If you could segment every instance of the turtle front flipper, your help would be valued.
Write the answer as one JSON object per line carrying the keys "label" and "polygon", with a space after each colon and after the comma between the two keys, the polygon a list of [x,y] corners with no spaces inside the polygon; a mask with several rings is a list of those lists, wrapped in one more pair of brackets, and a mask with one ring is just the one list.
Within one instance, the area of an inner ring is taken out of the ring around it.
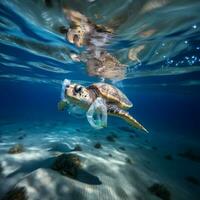
{"label": "turtle front flipper", "polygon": [[139,129],[147,133],[149,132],[135,119],[131,116],[128,112],[121,109],[117,106],[112,104],[108,104],[107,106],[107,110],[108,114],[119,117],[125,120],[126,121],[135,128]]}
{"label": "turtle front flipper", "polygon": [[68,106],[68,102],[62,100],[58,102],[57,107],[59,111],[64,111],[64,109]]}

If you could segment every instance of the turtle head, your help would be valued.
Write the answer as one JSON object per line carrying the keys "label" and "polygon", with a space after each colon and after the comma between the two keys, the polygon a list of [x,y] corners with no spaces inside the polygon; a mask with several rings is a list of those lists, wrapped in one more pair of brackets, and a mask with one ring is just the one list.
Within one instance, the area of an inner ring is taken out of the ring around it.
{"label": "turtle head", "polygon": [[65,94],[64,92],[65,97],[69,102],[73,104],[78,105],[81,107],[87,108],[92,102],[93,101],[90,95],[90,91],[84,86],[79,84],[71,83],[65,86]]}
{"label": "turtle head", "polygon": [[74,44],[78,47],[81,47],[87,43],[88,39],[88,38],[90,34],[93,30],[94,29],[92,25],[87,21],[81,20],[79,21],[71,22],[69,27],[66,33],[66,38],[69,42]]}
{"label": "turtle head", "polygon": [[67,33],[66,36],[69,42],[74,44],[79,47],[81,47],[84,43],[84,37],[85,33],[84,32],[81,28],[82,27],[77,26],[79,27],[73,28],[69,28]]}

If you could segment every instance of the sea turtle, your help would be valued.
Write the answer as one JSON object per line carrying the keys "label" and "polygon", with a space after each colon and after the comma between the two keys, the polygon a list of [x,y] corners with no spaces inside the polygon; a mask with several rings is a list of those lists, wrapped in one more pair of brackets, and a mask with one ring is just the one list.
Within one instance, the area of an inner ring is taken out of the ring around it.
{"label": "sea turtle", "polygon": [[69,104],[77,105],[80,109],[88,110],[97,99],[100,98],[104,100],[106,107],[107,114],[114,116],[120,117],[126,121],[135,128],[139,129],[145,132],[148,132],[140,123],[129,114],[126,110],[132,107],[133,106],[132,104],[125,94],[124,94],[118,89],[112,85],[105,83],[99,82],[101,83],[95,83],[87,87],[84,86],[79,84],[73,83],[67,80],[67,82],[65,79],[64,84],[62,98],[66,100],[65,102],[61,101],[58,105],[60,110],[63,110],[66,105]]}

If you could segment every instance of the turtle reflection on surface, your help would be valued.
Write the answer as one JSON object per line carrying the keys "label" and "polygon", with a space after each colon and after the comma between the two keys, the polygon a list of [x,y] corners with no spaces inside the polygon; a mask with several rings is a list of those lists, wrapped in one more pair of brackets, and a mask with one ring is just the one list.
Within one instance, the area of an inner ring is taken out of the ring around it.
{"label": "turtle reflection on surface", "polygon": [[83,53],[79,55],[75,54],[70,54],[71,58],[73,61],[86,63],[87,69],[88,74],[91,76],[99,76],[104,78],[111,79],[116,80],[114,79],[120,80],[124,78],[126,73],[126,65],[122,64],[113,56],[109,53],[105,51],[102,51],[99,57],[92,56],[87,54],[88,53]]}
{"label": "turtle reflection on surface", "polygon": [[106,44],[110,41],[113,36],[113,30],[105,26],[96,24],[92,22],[85,16],[77,11],[67,9],[63,9],[65,14],[70,23],[70,27],[67,29],[62,29],[62,33],[66,33],[66,38],[69,42],[75,44],[78,48],[83,46],[87,49],[79,55],[75,54],[70,55],[73,61],[86,63],[88,74],[91,76],[97,76],[109,79],[120,80],[124,78],[126,70],[126,65],[120,63],[118,59],[105,50]]}

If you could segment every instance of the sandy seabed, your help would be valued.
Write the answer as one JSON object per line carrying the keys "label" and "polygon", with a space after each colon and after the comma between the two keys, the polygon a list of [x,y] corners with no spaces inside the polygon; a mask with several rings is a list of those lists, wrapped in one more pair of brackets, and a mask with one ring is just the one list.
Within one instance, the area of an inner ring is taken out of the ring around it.
{"label": "sandy seabed", "polygon": [[[33,200],[80,200],[84,199],[89,200],[156,200],[162,199],[149,191],[148,188],[156,183],[163,184],[170,193],[170,199],[179,200],[199,200],[200,196],[200,186],[187,181],[184,177],[193,176],[199,180],[199,171],[200,163],[189,160],[178,156],[178,152],[183,150],[185,143],[180,141],[186,141],[178,136],[172,138],[158,134],[145,135],[133,133],[127,129],[122,127],[108,128],[102,131],[95,131],[86,127],[78,128],[74,126],[68,127],[64,123],[58,122],[51,123],[47,122],[32,122],[16,123],[5,121],[1,121],[0,136],[0,162],[1,166],[0,183],[0,199],[11,189],[17,187],[25,187],[28,199]],[[82,167],[76,179],[65,176],[51,169],[54,160],[62,153],[73,153],[79,156],[81,160]],[[8,151],[14,144],[22,144],[24,147],[24,152],[17,154],[9,154]],[[80,145],[82,151],[72,151],[76,145]],[[95,143],[100,143],[102,148],[94,148]],[[116,138],[110,139],[106,137],[114,134]]]}

